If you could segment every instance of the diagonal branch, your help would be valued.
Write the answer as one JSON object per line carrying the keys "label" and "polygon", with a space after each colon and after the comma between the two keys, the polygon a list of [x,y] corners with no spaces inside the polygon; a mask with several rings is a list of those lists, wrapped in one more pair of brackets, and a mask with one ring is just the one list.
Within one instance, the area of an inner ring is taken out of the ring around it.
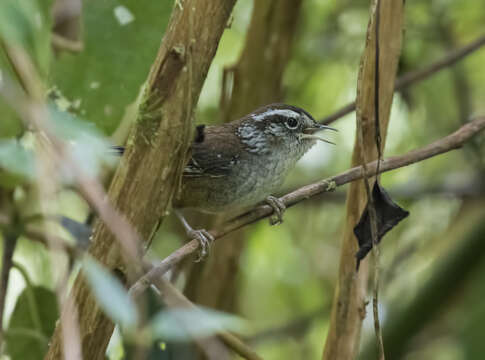
{"label": "diagonal branch", "polygon": [[[460,127],[457,131],[422,148],[410,151],[406,154],[387,158],[381,161],[379,173],[385,172],[413,164],[435,156],[461,147],[474,136],[485,128],[485,116],[481,116]],[[338,187],[364,177],[362,166],[357,166],[337,175],[302,187],[279,198],[288,208],[300,202],[319,194],[333,190]],[[189,255],[195,252],[199,246],[199,242],[194,239],[189,242],[171,254],[155,266],[149,264],[147,273],[130,288],[130,294],[134,297],[139,296],[149,286],[173,266]],[[227,223],[222,229],[209,231],[217,239],[231,232],[271,215],[273,210],[269,205],[263,205],[255,208],[251,211]],[[376,176],[377,160],[367,164],[369,176]]]}
{"label": "diagonal branch", "polygon": [[[485,35],[483,35],[472,42],[447,54],[439,60],[421,69],[407,72],[396,80],[394,91],[399,91],[415,83],[426,79],[444,68],[451,66],[485,45]],[[353,101],[332,114],[320,120],[321,123],[325,124],[329,124],[346,115],[354,111],[356,107],[356,102]]]}

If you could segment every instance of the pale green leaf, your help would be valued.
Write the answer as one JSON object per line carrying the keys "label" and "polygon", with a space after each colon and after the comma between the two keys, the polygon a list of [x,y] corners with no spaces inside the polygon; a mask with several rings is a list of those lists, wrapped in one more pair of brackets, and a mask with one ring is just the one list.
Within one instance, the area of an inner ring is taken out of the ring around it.
{"label": "pale green leaf", "polygon": [[246,326],[245,321],[236,316],[206,308],[196,307],[198,308],[176,308],[163,310],[154,316],[150,324],[150,328],[153,336],[164,340],[183,341],[198,337],[205,337],[223,331],[240,331],[244,330]]}
{"label": "pale green leaf", "polygon": [[119,280],[91,257],[86,257],[83,262],[83,267],[84,273],[100,306],[106,314],[109,317],[116,323],[121,325],[125,329],[131,329],[136,326],[138,319],[138,314],[136,306]]}
{"label": "pale green leaf", "polygon": [[11,187],[33,179],[35,171],[35,166],[33,153],[29,150],[25,148],[15,139],[6,139],[4,140],[0,140],[0,176],[1,174],[0,184],[6,186]]}

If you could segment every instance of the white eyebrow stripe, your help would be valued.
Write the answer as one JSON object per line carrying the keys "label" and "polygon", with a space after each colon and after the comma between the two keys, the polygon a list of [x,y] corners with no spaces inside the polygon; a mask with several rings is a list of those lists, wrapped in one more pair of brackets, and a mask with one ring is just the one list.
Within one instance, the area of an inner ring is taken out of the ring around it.
{"label": "white eyebrow stripe", "polygon": [[263,119],[268,116],[276,115],[280,115],[288,117],[295,117],[297,118],[301,115],[297,112],[292,110],[286,109],[269,109],[262,113],[258,114],[252,115],[253,119],[257,121],[261,121]]}

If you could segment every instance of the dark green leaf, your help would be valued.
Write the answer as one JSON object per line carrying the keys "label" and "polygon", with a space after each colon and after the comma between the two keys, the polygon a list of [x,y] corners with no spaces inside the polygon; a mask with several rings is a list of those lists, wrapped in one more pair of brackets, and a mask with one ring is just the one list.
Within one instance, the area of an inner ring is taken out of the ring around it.
{"label": "dark green leaf", "polygon": [[10,319],[5,337],[6,343],[6,351],[12,360],[35,360],[42,359],[47,349],[49,340],[55,328],[55,325],[58,318],[58,312],[56,295],[50,290],[40,286],[37,286],[29,288],[25,288],[18,298],[14,310]]}
{"label": "dark green leaf", "polygon": [[116,128],[128,104],[134,101],[142,84],[145,80],[158,48],[171,12],[173,1],[141,1],[129,0],[121,3],[116,0],[107,0],[103,1],[89,0],[83,2],[84,51],[78,54],[61,53],[55,61],[51,75],[51,84],[57,86],[64,95],[79,105],[80,113],[83,117],[92,121],[103,131],[109,134]]}

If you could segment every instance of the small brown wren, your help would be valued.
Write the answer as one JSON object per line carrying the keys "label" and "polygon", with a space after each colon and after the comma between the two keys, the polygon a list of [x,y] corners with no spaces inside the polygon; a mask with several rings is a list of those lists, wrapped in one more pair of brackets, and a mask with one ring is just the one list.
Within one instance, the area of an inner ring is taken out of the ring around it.
{"label": "small brown wren", "polygon": [[315,135],[317,131],[328,129],[336,130],[328,126],[317,123],[310,114],[301,108],[284,104],[271,104],[260,108],[240,119],[217,126],[199,126],[194,141],[191,146],[191,157],[183,172],[181,190],[178,197],[174,199],[173,206],[187,231],[189,236],[197,238],[201,245],[200,257],[205,256],[209,245],[213,238],[206,230],[193,230],[177,209],[189,208],[208,213],[229,213],[234,214],[265,200],[274,209],[275,219],[270,219],[271,224],[281,223],[285,205],[272,195],[281,186],[290,170],[294,167],[296,163],[318,140],[330,142]]}
{"label": "small brown wren", "polygon": [[[213,237],[207,230],[193,230],[178,209],[188,208],[207,213],[230,213],[234,215],[260,202],[264,201],[274,209],[275,218],[270,219],[271,224],[281,223],[285,205],[277,198],[271,195],[281,186],[289,172],[300,158],[319,140],[332,143],[314,134],[320,130],[335,129],[325,125],[317,123],[309,113],[299,107],[278,103],[262,107],[238,120],[215,126],[199,126],[194,140],[191,146],[191,157],[183,172],[181,188],[173,202],[175,212],[182,222],[189,237],[198,239],[202,248],[198,258],[203,258],[206,254]],[[118,152],[123,153],[123,147],[115,147]]]}

